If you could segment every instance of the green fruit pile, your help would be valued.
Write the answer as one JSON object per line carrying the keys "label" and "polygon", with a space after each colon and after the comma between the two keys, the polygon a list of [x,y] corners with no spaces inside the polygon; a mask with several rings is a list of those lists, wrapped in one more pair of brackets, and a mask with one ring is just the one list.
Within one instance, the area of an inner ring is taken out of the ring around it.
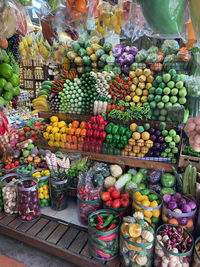
{"label": "green fruit pile", "polygon": [[20,90],[19,86],[20,80],[18,75],[14,73],[13,69],[9,63],[9,57],[4,49],[0,49],[0,106],[6,105],[8,102],[12,100],[13,96],[18,95],[20,95]]}
{"label": "green fruit pile", "polygon": [[67,52],[67,58],[71,61],[72,65],[72,69],[74,67],[80,75],[87,72],[101,70],[108,71],[112,71],[114,67],[115,57],[109,54],[112,50],[112,44],[110,43],[106,43],[102,46],[96,43],[94,43],[90,40],[88,40],[84,42],[76,41],[72,43],[72,48],[71,50]]}
{"label": "green fruit pile", "polygon": [[180,74],[180,75],[176,73],[176,70],[172,69],[167,73],[166,73],[161,76],[157,76],[152,85],[154,86],[149,90],[149,92],[148,101],[152,110],[152,120],[169,121],[170,121],[170,118],[168,117],[168,113],[167,109],[171,107],[178,107],[186,104],[186,100],[187,90],[185,86],[186,79],[187,75]]}

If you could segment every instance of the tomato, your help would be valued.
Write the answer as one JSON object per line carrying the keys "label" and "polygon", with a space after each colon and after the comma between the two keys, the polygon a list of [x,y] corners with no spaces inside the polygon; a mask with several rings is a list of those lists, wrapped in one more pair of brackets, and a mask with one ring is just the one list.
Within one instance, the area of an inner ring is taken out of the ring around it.
{"label": "tomato", "polygon": [[125,194],[121,194],[121,198],[125,198],[124,197],[129,199],[130,197],[129,193],[123,193]]}
{"label": "tomato", "polygon": [[15,161],[14,164],[16,166],[20,165],[19,164],[19,161]]}
{"label": "tomato", "polygon": [[107,202],[106,200],[106,205],[111,207],[112,205],[112,200],[108,200]]}
{"label": "tomato", "polygon": [[120,199],[115,199],[112,203],[112,207],[116,209],[119,209],[120,207]]}
{"label": "tomato", "polygon": [[123,197],[120,201],[121,208],[122,207],[127,207],[130,203],[130,202],[129,198]]}
{"label": "tomato", "polygon": [[10,169],[11,168],[10,165],[6,165],[5,168],[6,169]]}
{"label": "tomato", "polygon": [[111,187],[109,188],[108,188],[107,192],[111,193],[113,191],[117,189],[115,187]]}
{"label": "tomato", "polygon": [[11,162],[10,167],[11,169],[16,167],[13,162],[12,164]]}
{"label": "tomato", "polygon": [[103,194],[102,192],[101,198],[103,201],[107,201],[110,200],[110,193],[108,192],[104,192]]}
{"label": "tomato", "polygon": [[120,196],[120,192],[119,191],[115,189],[115,191],[114,189],[111,193],[111,197],[115,199],[119,198]]}

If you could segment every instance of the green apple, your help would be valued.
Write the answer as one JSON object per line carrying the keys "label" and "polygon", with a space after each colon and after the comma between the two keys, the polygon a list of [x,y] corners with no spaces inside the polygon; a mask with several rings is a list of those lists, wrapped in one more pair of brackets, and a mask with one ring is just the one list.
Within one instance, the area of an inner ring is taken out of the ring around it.
{"label": "green apple", "polygon": [[174,69],[170,69],[169,72],[170,75],[172,76],[176,75],[176,70]]}
{"label": "green apple", "polygon": [[166,109],[162,109],[160,112],[161,115],[164,116],[168,114],[166,113],[168,113]]}
{"label": "green apple", "polygon": [[164,74],[163,75],[163,80],[166,84],[167,83],[171,80],[171,75],[168,73]]}
{"label": "green apple", "polygon": [[164,95],[162,98],[163,103],[165,103],[169,102],[169,98],[170,99],[168,95]]}
{"label": "green apple", "polygon": [[172,141],[172,137],[170,136],[166,136],[165,138],[165,142],[170,143]]}
{"label": "green apple", "polygon": [[167,147],[165,150],[166,153],[170,153],[171,152],[171,148]]}
{"label": "green apple", "polygon": [[161,157],[166,158],[167,157],[167,153],[166,152],[162,152],[161,155]]}
{"label": "green apple", "polygon": [[176,145],[177,144],[173,141],[172,140],[169,144],[170,149],[171,148],[174,148]]}
{"label": "green apple", "polygon": [[171,91],[172,90],[168,87],[166,87],[163,89],[163,92],[165,95],[169,95]]}
{"label": "green apple", "polygon": [[172,149],[172,153],[177,154],[178,152],[179,151],[177,147],[175,147]]}
{"label": "green apple", "polygon": [[172,103],[176,103],[178,99],[177,98],[176,96],[171,96],[170,99],[171,104]]}
{"label": "green apple", "polygon": [[172,103],[170,102],[169,102],[165,104],[165,108],[172,107]]}
{"label": "green apple", "polygon": [[173,140],[177,145],[180,141],[180,136],[179,135],[175,135],[173,138]]}
{"label": "green apple", "polygon": [[175,82],[179,82],[180,80],[180,75],[176,74],[172,76],[172,80]]}
{"label": "green apple", "polygon": [[167,130],[163,130],[162,133],[163,136],[167,136],[168,135],[168,131]]}
{"label": "green apple", "polygon": [[179,99],[179,103],[182,105],[184,105],[186,102],[187,101],[185,97],[180,97]]}
{"label": "green apple", "polygon": [[180,90],[179,91],[179,96],[181,97],[185,97],[187,95],[187,91],[185,87],[184,87]]}
{"label": "green apple", "polygon": [[178,103],[173,104],[173,107],[178,107],[182,106]]}
{"label": "green apple", "polygon": [[186,81],[187,77],[188,76],[184,74],[180,74],[180,80],[184,83]]}
{"label": "green apple", "polygon": [[175,84],[173,81],[171,81],[167,83],[167,85],[170,89],[174,88]]}
{"label": "green apple", "polygon": [[180,81],[176,83],[176,87],[179,89],[183,88],[183,83],[184,82]]}
{"label": "green apple", "polygon": [[158,104],[157,102],[157,107],[160,109],[164,108],[164,103],[163,102],[159,102]]}
{"label": "green apple", "polygon": [[178,89],[177,88],[173,88],[171,91],[171,95],[176,96],[178,93]]}
{"label": "green apple", "polygon": [[176,158],[172,158],[171,162],[173,163],[171,164],[176,164],[177,161]]}
{"label": "green apple", "polygon": [[173,129],[172,128],[169,132],[169,136],[174,137],[176,136],[176,131]]}

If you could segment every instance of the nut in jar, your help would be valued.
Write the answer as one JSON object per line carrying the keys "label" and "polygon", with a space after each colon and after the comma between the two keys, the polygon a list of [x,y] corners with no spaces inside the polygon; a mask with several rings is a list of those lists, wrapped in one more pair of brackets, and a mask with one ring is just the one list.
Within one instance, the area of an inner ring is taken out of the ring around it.
{"label": "nut in jar", "polygon": [[17,191],[17,187],[18,175],[13,173],[14,174],[9,174],[4,176],[2,180],[2,189],[4,206],[4,210],[6,214],[10,215],[18,213],[18,206]]}

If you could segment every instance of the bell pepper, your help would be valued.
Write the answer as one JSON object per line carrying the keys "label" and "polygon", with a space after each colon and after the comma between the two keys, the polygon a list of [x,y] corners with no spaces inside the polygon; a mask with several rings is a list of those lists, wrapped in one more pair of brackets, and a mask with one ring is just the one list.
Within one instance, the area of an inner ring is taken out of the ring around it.
{"label": "bell pepper", "polygon": [[104,131],[105,129],[105,124],[99,124],[98,127],[99,131]]}
{"label": "bell pepper", "polygon": [[126,145],[128,142],[127,136],[123,135],[125,136],[121,136],[121,140],[120,140],[123,145]]}
{"label": "bell pepper", "polygon": [[93,135],[93,131],[94,130],[91,129],[87,130],[87,135],[88,137],[92,137]]}
{"label": "bell pepper", "polygon": [[93,133],[94,138],[97,139],[98,139],[100,134],[99,130],[95,130]]}
{"label": "bell pepper", "polygon": [[114,135],[113,139],[113,143],[116,144],[118,144],[120,141],[120,135],[116,134],[117,135]]}
{"label": "bell pepper", "polygon": [[106,132],[105,131],[101,131],[99,135],[99,137],[103,142],[106,138]]}
{"label": "bell pepper", "polygon": [[108,123],[108,124],[105,128],[106,133],[108,134],[112,133],[112,128],[114,124],[111,122],[112,123]]}
{"label": "bell pepper", "polygon": [[112,144],[113,138],[112,134],[107,134],[106,139],[106,141],[109,145],[111,142]]}
{"label": "bell pepper", "polygon": [[92,142],[90,145],[89,143],[89,149],[91,152],[95,152],[95,146]]}
{"label": "bell pepper", "polygon": [[61,134],[61,141],[65,143],[66,141],[66,134]]}
{"label": "bell pepper", "polygon": [[48,132],[44,132],[43,135],[44,138],[48,140],[49,138],[49,133]]}
{"label": "bell pepper", "polygon": [[88,130],[92,129],[92,123],[90,122],[89,121],[86,125],[86,129]]}
{"label": "bell pepper", "polygon": [[118,133],[119,127],[118,125],[114,125],[112,128],[112,134],[114,135]]}
{"label": "bell pepper", "polygon": [[83,148],[84,151],[89,151],[89,147],[88,143],[84,143]]}
{"label": "bell pepper", "polygon": [[97,123],[93,123],[92,125],[92,129],[93,131],[98,130],[98,124]]}
{"label": "bell pepper", "polygon": [[102,143],[101,151],[103,154],[107,154],[108,152],[108,146],[105,142],[103,145]]}
{"label": "bell pepper", "polygon": [[129,139],[132,137],[132,131],[128,130],[125,132],[126,137]]}
{"label": "bell pepper", "polygon": [[115,156],[116,155],[121,155],[121,150],[119,148],[115,148],[113,152]]}
{"label": "bell pepper", "polygon": [[126,128],[121,125],[119,127],[119,131],[118,132],[120,136],[121,134],[121,136],[125,134],[126,130]]}
{"label": "bell pepper", "polygon": [[102,140],[97,140],[96,143],[101,146],[102,146],[103,142]]}
{"label": "bell pepper", "polygon": [[99,124],[103,124],[104,122],[104,117],[102,115],[98,115],[97,118],[97,123]]}
{"label": "bell pepper", "polygon": [[113,155],[113,147],[109,147],[108,150],[108,154]]}
{"label": "bell pepper", "polygon": [[91,117],[90,122],[92,123],[96,123],[97,122],[97,118],[98,117],[95,116]]}
{"label": "bell pepper", "polygon": [[97,153],[101,153],[101,145],[97,144],[95,147],[95,152]]}
{"label": "bell pepper", "polygon": [[118,226],[115,224],[111,224],[107,230],[106,232],[110,231],[116,228]]}

